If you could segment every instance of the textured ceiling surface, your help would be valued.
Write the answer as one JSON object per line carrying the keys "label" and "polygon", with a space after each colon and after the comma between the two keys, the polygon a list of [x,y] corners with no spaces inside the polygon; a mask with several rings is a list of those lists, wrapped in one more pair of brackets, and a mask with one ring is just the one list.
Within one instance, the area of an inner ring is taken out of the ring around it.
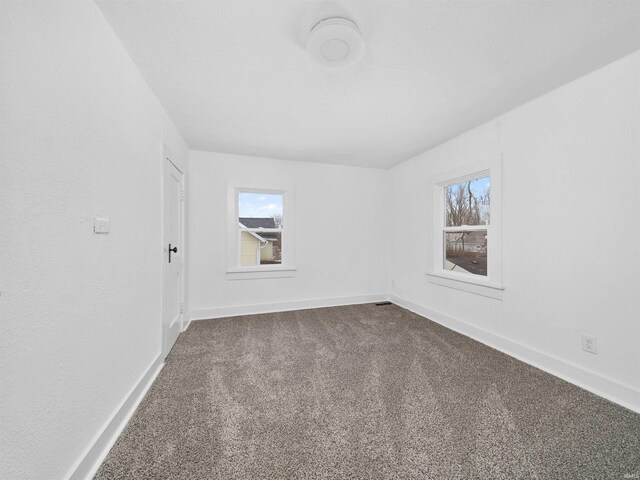
{"label": "textured ceiling surface", "polygon": [[[542,1],[349,1],[333,2],[297,1],[219,1],[97,0],[101,9],[192,149],[287,159],[377,167],[392,166],[567,82],[640,48],[640,1]],[[366,43],[363,58],[356,64],[341,70],[327,70],[312,62],[305,52],[306,33],[318,20],[332,16],[345,16],[358,23]]]}

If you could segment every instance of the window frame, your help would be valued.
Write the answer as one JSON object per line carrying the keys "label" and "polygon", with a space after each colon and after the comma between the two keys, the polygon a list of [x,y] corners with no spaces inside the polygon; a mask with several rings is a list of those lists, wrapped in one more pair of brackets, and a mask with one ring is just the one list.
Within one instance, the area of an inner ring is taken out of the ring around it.
{"label": "window frame", "polygon": [[[433,249],[428,267],[427,275],[430,282],[436,284],[498,299],[502,299],[502,294],[504,287],[502,280],[502,268],[501,181],[501,158],[490,160],[483,160],[431,178],[429,183],[433,192]],[[490,179],[490,201],[489,208],[490,220],[488,225],[481,225],[453,227],[446,227],[446,211],[445,188],[466,181],[487,177]],[[444,269],[445,253],[445,244],[444,237],[446,232],[459,231],[472,231],[475,230],[487,230],[487,275],[483,276],[470,273],[457,272]]]}
{"label": "window frame", "polygon": [[[226,276],[227,280],[294,277],[296,271],[294,258],[295,254],[294,245],[294,190],[292,185],[278,185],[266,183],[260,185],[256,185],[245,182],[229,182],[227,198],[227,212],[228,216],[227,229],[227,263]],[[249,193],[273,195],[283,195],[283,217],[282,228],[270,229],[240,228],[239,221],[239,193]],[[281,264],[241,266],[241,231],[260,232],[281,232]]]}

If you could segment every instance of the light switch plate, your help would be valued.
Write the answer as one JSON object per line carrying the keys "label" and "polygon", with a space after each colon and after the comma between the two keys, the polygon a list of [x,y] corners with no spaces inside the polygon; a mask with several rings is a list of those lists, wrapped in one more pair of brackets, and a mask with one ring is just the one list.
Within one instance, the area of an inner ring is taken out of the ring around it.
{"label": "light switch plate", "polygon": [[110,231],[110,220],[107,218],[94,217],[94,233],[98,234],[105,233],[109,233]]}

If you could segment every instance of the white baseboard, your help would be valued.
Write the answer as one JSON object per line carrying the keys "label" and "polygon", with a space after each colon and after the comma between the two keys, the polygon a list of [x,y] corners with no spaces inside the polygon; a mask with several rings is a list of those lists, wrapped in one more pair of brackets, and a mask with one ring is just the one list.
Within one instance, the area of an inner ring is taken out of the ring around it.
{"label": "white baseboard", "polygon": [[185,316],[185,321],[184,323],[182,332],[186,331],[189,327],[191,324],[192,319],[191,318],[189,314],[188,314],[186,315]]}
{"label": "white baseboard", "polygon": [[388,300],[389,296],[385,293],[340,297],[334,297],[271,303],[238,306],[218,307],[190,311],[189,320],[202,320],[254,314],[268,313],[326,307],[368,303]]}
{"label": "white baseboard", "polygon": [[597,373],[549,354],[494,334],[465,322],[393,294],[388,299],[398,305],[453,330],[553,375],[586,390],[638,413],[640,413],[640,390],[603,376]]}
{"label": "white baseboard", "polygon": [[87,480],[93,477],[136,409],[164,365],[161,353],[152,363],[116,409],[112,415],[71,469],[69,474],[66,478],[70,480]]}

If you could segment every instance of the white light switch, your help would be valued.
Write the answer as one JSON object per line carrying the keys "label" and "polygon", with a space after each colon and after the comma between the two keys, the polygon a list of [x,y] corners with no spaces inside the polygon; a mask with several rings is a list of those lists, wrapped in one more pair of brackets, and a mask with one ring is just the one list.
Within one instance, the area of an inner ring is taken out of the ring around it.
{"label": "white light switch", "polygon": [[94,233],[98,234],[101,233],[109,233],[110,231],[110,220],[107,218],[94,217]]}

